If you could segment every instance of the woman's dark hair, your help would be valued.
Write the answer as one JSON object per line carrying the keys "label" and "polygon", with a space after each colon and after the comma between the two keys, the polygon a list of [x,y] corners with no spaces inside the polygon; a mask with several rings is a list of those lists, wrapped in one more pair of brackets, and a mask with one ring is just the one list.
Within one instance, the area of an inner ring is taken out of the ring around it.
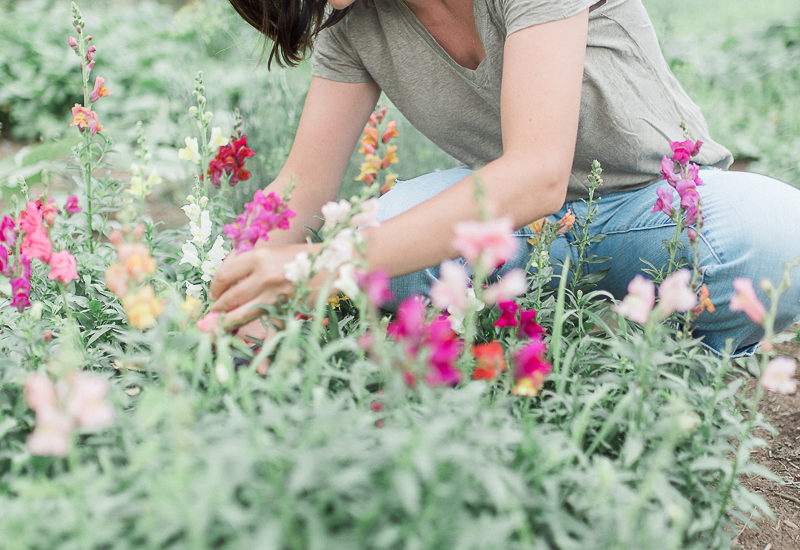
{"label": "woman's dark hair", "polygon": [[273,42],[268,61],[268,68],[275,58],[280,66],[294,66],[302,61],[314,38],[320,31],[337,23],[350,11],[352,5],[342,10],[333,10],[326,18],[327,0],[228,0],[243,19]]}

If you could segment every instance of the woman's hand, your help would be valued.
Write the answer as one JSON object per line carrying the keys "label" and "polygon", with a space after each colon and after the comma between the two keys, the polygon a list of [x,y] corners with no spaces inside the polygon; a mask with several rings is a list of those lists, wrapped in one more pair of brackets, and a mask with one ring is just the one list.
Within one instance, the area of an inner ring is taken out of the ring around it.
{"label": "woman's hand", "polygon": [[211,310],[225,314],[225,328],[231,330],[262,315],[264,311],[257,306],[276,304],[294,294],[293,284],[286,279],[285,265],[294,260],[298,253],[309,250],[310,245],[304,243],[284,246],[258,247],[249,251],[231,254],[222,264],[210,285],[211,298],[215,301]]}

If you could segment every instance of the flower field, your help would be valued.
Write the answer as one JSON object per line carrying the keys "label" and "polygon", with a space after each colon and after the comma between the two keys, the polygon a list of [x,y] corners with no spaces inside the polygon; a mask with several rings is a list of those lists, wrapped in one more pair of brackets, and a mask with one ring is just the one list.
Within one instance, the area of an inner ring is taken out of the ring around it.
{"label": "flower field", "polygon": [[[584,276],[583,266],[600,260],[585,252],[597,202],[602,200],[602,166],[596,163],[588,179],[587,215],[533,222],[529,268],[488,276],[517,251],[510,221],[485,208],[480,220],[456,226],[454,244],[465,262],[445,262],[430,297],[401,300],[393,315],[381,309],[394,301],[385,272],[365,270],[359,229],[377,223],[378,198],[393,187],[404,164],[420,158],[411,171],[453,162],[427,150],[390,107],[377,108],[365,129],[340,199],[324,205],[315,248],[281,267],[295,291],[279,304],[260,308],[268,340],[245,342],[229,332],[226,316],[213,311],[210,284],[221,265],[289,227],[295,216],[284,197],[262,190],[288,149],[302,85],[282,71],[269,77],[270,111],[259,113],[258,96],[234,70],[227,85],[220,67],[197,67],[178,102],[152,99],[166,93],[169,72],[200,32],[211,49],[214,16],[230,17],[220,2],[184,5],[168,31],[174,52],[155,39],[129,56],[151,76],[130,75],[113,34],[96,32],[93,11],[75,6],[41,49],[52,74],[41,95],[38,111],[19,101],[19,83],[0,86],[0,105],[12,105],[3,119],[17,139],[47,138],[0,163],[3,191],[0,232],[0,542],[2,548],[555,548],[728,549],[741,522],[771,514],[762,497],[743,486],[743,476],[777,477],[750,458],[768,425],[757,409],[765,392],[795,393],[795,361],[772,347],[775,306],[787,282],[761,284],[771,301],[761,303],[751,280],[736,279],[730,305],[764,328],[766,345],[752,358],[732,361],[709,352],[688,330],[698,315],[714,315],[694,264],[681,261],[681,235],[694,242],[702,226],[698,167],[691,161],[703,145],[686,134],[664,144],[663,187],[653,193],[653,206],[676,222],[675,238],[665,244],[671,261],[631,281],[626,298],[618,302]],[[578,265],[560,264],[548,254],[553,241],[570,231],[576,238]],[[136,17],[156,19],[173,8],[144,2]],[[322,281],[327,292],[310,293],[310,280]],[[752,391],[743,391],[746,376],[759,377]],[[154,206],[173,200],[172,208],[156,216]],[[785,174],[800,169],[783,162]]]}

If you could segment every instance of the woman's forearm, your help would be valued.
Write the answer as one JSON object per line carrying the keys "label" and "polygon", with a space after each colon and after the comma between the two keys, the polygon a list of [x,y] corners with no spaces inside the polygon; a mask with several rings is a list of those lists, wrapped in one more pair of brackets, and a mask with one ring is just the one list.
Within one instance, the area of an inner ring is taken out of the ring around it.
{"label": "woman's forearm", "polygon": [[529,159],[517,161],[507,157],[502,157],[447,190],[402,214],[364,232],[367,241],[366,260],[370,269],[386,269],[392,277],[410,273],[458,256],[452,245],[455,225],[459,222],[480,219],[480,209],[475,199],[476,178],[483,188],[484,206],[492,217],[511,216],[515,228],[521,227],[534,220],[558,211],[564,201],[568,171],[540,164],[531,163]]}

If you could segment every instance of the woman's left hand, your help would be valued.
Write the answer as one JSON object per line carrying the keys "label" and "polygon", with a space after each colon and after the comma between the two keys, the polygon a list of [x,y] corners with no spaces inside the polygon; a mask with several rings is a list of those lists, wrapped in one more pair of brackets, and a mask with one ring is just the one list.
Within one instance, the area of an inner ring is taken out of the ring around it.
{"label": "woman's left hand", "polygon": [[304,243],[284,246],[264,246],[240,253],[233,253],[225,259],[210,285],[211,298],[215,301],[211,310],[225,314],[224,321],[226,329],[231,330],[262,315],[264,311],[257,306],[274,304],[294,294],[293,284],[286,279],[285,265],[294,260],[298,253],[309,250],[309,245]]}

